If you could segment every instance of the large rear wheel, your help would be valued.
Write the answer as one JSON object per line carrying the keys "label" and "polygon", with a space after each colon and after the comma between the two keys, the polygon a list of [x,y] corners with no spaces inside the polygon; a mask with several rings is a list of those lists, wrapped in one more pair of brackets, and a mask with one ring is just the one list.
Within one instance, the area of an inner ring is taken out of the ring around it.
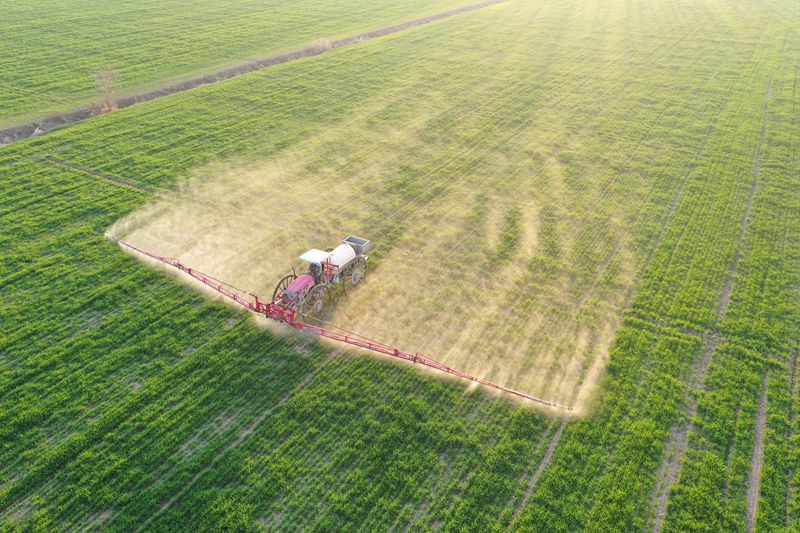
{"label": "large rear wheel", "polygon": [[353,265],[349,265],[340,273],[339,278],[339,284],[342,290],[345,295],[349,295],[352,289],[352,284],[351,280],[353,269]]}
{"label": "large rear wheel", "polygon": [[331,292],[326,285],[317,285],[316,287],[312,288],[305,300],[304,311],[307,314],[318,317],[322,315],[328,308],[331,302]]}
{"label": "large rear wheel", "polygon": [[352,269],[350,273],[349,280],[345,280],[345,283],[349,283],[351,287],[348,287],[348,289],[357,285],[365,278],[367,273],[367,269],[366,260],[362,257],[358,257],[353,261]]}
{"label": "large rear wheel", "polygon": [[277,300],[279,296],[282,296],[284,292],[288,287],[297,277],[295,274],[289,274],[280,280],[278,284],[277,284],[273,293],[273,301]]}

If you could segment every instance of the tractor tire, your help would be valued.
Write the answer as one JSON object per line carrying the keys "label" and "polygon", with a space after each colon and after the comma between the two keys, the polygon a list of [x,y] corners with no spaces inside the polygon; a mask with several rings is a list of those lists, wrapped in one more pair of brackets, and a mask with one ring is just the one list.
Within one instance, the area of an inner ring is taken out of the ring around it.
{"label": "tractor tire", "polygon": [[283,295],[283,293],[288,287],[297,277],[295,274],[289,274],[280,280],[274,289],[272,301],[277,301],[278,297]]}
{"label": "tractor tire", "polygon": [[359,284],[362,280],[366,278],[367,272],[367,265],[366,261],[363,257],[359,257],[354,260],[351,270],[349,278],[349,283],[352,288]]}
{"label": "tractor tire", "polygon": [[319,317],[324,314],[326,310],[330,307],[331,299],[331,291],[327,285],[317,285],[310,290],[305,300],[304,307],[304,313],[315,317]]}

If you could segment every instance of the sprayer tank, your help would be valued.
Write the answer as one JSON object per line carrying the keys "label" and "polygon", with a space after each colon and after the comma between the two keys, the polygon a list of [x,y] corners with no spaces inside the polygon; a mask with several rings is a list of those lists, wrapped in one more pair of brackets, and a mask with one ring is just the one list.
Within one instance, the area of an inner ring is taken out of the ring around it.
{"label": "sprayer tank", "polygon": [[332,251],[330,252],[329,259],[332,264],[338,268],[347,265],[351,260],[355,258],[356,254],[355,250],[348,244],[343,243],[338,246]]}

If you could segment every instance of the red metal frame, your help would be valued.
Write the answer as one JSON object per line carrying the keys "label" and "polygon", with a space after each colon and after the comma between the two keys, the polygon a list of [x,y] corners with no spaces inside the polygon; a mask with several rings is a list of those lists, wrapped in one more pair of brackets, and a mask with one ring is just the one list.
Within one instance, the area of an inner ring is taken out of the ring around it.
{"label": "red metal frame", "polygon": [[536,397],[489,381],[452,368],[421,353],[412,354],[356,334],[342,334],[329,329],[299,321],[297,310],[284,306],[278,301],[264,302],[254,295],[254,303],[230,290],[213,278],[183,264],[177,259],[163,257],[143,250],[125,241],[116,241],[120,244],[151,258],[176,268],[184,272],[214,290],[253,312],[302,331],[408,361],[416,364],[420,364],[451,375],[468,380],[538,403],[572,411],[570,407]]}

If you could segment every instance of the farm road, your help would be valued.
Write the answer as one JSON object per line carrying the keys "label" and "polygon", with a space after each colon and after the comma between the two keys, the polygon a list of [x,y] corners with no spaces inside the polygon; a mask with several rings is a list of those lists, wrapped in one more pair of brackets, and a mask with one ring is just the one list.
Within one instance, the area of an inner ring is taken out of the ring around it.
{"label": "farm road", "polygon": [[[202,86],[227,80],[235,77],[307,57],[317,56],[326,52],[372,39],[381,37],[446,18],[501,3],[508,0],[486,0],[446,11],[328,42],[324,41],[295,51],[266,57],[237,67],[221,70],[215,73],[194,78],[181,82],[115,100],[115,108],[123,108]],[[58,127],[71,124],[104,113],[102,106],[98,104],[63,113],[53,115],[34,121],[0,130],[0,147],[24,139],[43,134]]]}

